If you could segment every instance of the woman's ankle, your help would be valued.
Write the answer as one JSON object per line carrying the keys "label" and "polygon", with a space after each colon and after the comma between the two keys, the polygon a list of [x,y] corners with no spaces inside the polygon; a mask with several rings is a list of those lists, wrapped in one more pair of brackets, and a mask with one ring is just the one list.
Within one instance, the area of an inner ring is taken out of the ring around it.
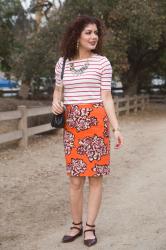
{"label": "woman's ankle", "polygon": [[93,221],[89,221],[91,222],[87,221],[85,225],[85,229],[94,229],[95,227],[95,222]]}

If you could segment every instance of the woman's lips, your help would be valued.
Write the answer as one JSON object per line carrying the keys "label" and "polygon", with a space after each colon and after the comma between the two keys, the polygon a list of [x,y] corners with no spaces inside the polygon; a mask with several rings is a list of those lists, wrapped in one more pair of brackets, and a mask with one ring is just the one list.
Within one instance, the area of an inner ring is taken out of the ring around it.
{"label": "woman's lips", "polygon": [[88,43],[92,46],[95,46],[96,44],[96,42],[95,42]]}

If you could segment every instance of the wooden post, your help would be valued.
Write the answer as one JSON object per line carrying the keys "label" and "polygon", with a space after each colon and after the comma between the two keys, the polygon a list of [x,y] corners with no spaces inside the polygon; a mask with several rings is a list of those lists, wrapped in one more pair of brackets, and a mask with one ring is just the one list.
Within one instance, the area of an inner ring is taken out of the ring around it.
{"label": "wooden post", "polygon": [[145,102],[147,107],[148,107],[150,102],[150,97],[148,93],[146,96],[145,94]]}
{"label": "wooden post", "polygon": [[114,101],[115,105],[115,111],[117,116],[119,116],[119,100],[118,96],[116,96],[114,97],[115,103]]}
{"label": "wooden post", "polygon": [[138,99],[137,95],[134,95],[134,112],[136,115],[138,108],[137,103],[138,105]]}
{"label": "wooden post", "polygon": [[22,131],[22,139],[20,141],[19,145],[22,147],[27,147],[28,145],[28,133],[27,118],[27,111],[26,106],[21,105],[23,106],[18,106],[18,109],[21,113],[21,119],[19,120],[18,129]]}
{"label": "wooden post", "polygon": [[125,96],[126,100],[126,114],[128,115],[130,111],[130,97],[127,95]]}

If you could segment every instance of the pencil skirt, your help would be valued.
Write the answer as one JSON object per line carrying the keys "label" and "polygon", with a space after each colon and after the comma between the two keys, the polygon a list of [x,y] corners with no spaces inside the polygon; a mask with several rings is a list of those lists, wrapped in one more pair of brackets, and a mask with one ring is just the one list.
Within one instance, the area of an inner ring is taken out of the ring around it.
{"label": "pencil skirt", "polygon": [[65,105],[65,124],[63,138],[66,163],[66,170],[68,176],[101,176],[110,174],[110,123],[103,104],[102,101],[98,103],[78,104],[69,104]]}

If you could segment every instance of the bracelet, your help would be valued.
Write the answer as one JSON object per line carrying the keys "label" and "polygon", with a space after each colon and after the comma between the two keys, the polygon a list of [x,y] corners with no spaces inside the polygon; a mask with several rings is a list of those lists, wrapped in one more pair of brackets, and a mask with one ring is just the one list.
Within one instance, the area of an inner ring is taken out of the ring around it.
{"label": "bracelet", "polygon": [[121,129],[119,128],[114,129],[113,127],[112,131],[114,132],[119,131],[121,131]]}

